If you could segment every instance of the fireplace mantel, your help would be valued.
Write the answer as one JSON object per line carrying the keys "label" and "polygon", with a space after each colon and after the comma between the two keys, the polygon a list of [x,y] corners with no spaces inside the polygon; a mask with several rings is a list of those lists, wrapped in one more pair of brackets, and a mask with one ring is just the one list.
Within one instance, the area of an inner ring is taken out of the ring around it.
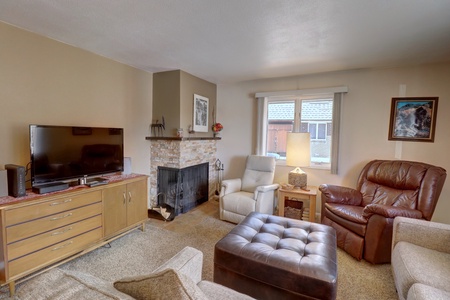
{"label": "fireplace mantel", "polygon": [[221,140],[221,137],[155,137],[157,136],[153,137],[147,137],[144,139],[149,140],[165,140],[180,141],[199,140]]}

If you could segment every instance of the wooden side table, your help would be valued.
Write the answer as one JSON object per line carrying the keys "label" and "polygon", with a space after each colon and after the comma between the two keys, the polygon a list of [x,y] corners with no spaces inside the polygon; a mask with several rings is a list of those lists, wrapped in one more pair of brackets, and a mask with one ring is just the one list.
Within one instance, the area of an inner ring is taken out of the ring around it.
{"label": "wooden side table", "polygon": [[[278,191],[278,216],[284,216],[285,204],[286,199],[292,200],[296,200],[301,201],[309,207],[309,222],[315,222],[316,202],[317,191],[317,187],[312,186],[308,186],[309,191],[300,189],[301,188],[296,188],[289,190],[281,188]],[[308,201],[302,201],[307,199]]]}

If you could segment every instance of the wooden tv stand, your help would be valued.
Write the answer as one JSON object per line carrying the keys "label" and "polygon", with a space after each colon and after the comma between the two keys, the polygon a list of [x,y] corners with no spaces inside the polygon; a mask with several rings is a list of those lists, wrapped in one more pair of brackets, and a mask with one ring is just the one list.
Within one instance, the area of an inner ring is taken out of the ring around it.
{"label": "wooden tv stand", "polygon": [[0,285],[9,284],[10,294],[14,295],[16,282],[30,274],[38,274],[44,267],[55,266],[59,265],[95,249],[139,227],[143,230],[148,217],[147,202],[148,193],[147,182],[148,176],[132,174],[120,176],[110,176],[109,184],[92,187],[82,185],[70,188],[68,190],[39,195],[28,191],[26,196],[21,198],[5,197],[0,197],[0,223],[1,227],[0,240]]}

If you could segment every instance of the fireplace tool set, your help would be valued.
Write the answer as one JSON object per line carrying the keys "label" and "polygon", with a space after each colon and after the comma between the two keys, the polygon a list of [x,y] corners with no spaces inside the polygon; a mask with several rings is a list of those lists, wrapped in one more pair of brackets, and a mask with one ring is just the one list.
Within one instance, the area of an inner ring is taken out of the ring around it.
{"label": "fireplace tool set", "polygon": [[217,175],[216,189],[215,194],[216,195],[218,196],[220,193],[221,186],[222,180],[222,175],[224,168],[224,166],[220,160],[221,159],[217,159],[215,163],[215,170],[216,170],[218,174]]}

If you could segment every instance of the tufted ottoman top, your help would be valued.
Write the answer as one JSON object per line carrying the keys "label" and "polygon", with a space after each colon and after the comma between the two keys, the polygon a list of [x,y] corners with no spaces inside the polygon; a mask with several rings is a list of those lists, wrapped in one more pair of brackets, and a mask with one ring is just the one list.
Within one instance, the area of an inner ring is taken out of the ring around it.
{"label": "tufted ottoman top", "polygon": [[[250,214],[228,234],[215,245],[214,267],[225,269],[229,273],[235,273],[239,275],[273,287],[289,291],[300,298],[335,299],[336,295],[337,271],[336,234],[334,229],[325,225],[276,216],[254,213]],[[263,297],[259,294],[253,294],[254,297]]]}

